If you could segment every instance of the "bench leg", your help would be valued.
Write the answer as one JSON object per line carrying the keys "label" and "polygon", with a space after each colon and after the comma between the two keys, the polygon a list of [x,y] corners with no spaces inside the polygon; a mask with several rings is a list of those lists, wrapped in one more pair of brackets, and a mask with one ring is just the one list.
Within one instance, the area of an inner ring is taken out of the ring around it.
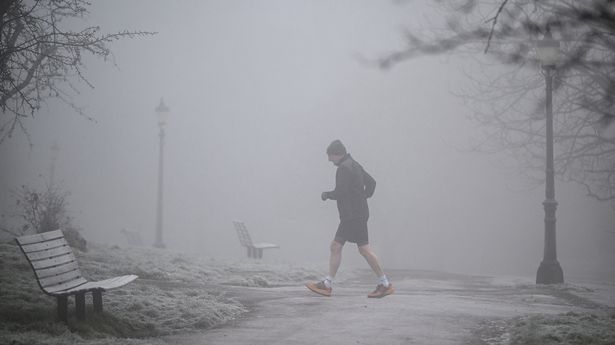
{"label": "bench leg", "polygon": [[75,293],[76,314],[78,320],[84,320],[85,318],[85,292]]}
{"label": "bench leg", "polygon": [[93,308],[95,312],[102,312],[103,308],[102,295],[102,290],[95,290],[92,292],[93,300]]}
{"label": "bench leg", "polygon": [[60,321],[62,321],[67,322],[68,306],[68,297],[65,295],[61,296],[57,296],[57,314]]}
{"label": "bench leg", "polygon": [[263,250],[264,249],[260,248],[258,250],[258,257],[259,259],[262,258],[263,254]]}

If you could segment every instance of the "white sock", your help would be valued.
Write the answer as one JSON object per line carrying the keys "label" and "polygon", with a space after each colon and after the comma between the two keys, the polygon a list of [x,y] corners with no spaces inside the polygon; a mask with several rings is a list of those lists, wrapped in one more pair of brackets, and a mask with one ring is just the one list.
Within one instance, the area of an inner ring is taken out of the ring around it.
{"label": "white sock", "polygon": [[333,279],[329,276],[326,276],[323,281],[326,287],[328,288],[332,288],[333,283]]}
{"label": "white sock", "polygon": [[387,275],[383,275],[383,276],[378,278],[378,284],[385,286],[383,287],[388,287],[390,283],[389,282],[386,276]]}

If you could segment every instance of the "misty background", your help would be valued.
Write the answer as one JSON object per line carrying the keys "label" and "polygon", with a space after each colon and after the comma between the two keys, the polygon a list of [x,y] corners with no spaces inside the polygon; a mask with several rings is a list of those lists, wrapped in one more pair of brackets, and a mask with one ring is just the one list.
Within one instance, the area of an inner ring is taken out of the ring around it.
{"label": "misty background", "polygon": [[[335,167],[326,159],[325,146],[337,138],[379,183],[370,202],[370,241],[385,268],[430,269],[461,273],[534,276],[543,255],[544,186],[532,190],[507,167],[505,156],[479,154],[468,150],[481,129],[467,119],[470,110],[452,93],[463,87],[474,66],[468,57],[444,56],[419,58],[384,71],[366,62],[403,46],[403,28],[426,29],[438,22],[438,13],[424,2],[364,1],[108,1],[92,3],[88,25],[100,25],[103,31],[144,30],[159,32],[154,37],[121,40],[113,44],[114,62],[87,58],[86,78],[96,87],[92,90],[84,84],[74,101],[96,120],[91,121],[62,104],[51,102],[34,119],[26,121],[29,138],[20,132],[0,146],[2,169],[0,211],[9,216],[14,208],[12,193],[24,185],[43,187],[55,165],[55,180],[68,191],[71,215],[87,240],[124,245],[123,228],[139,232],[148,245],[154,242],[158,159],[158,126],[155,110],[162,96],[171,112],[165,129],[164,241],[168,248],[220,258],[244,258],[231,220],[243,219],[255,240],[277,243],[282,249],[266,251],[265,260],[324,263],[339,220],[334,201],[321,202],[320,192],[334,188]],[[610,205],[587,198],[579,186],[556,182],[558,258],[566,278],[595,278],[615,280],[615,213]],[[367,267],[353,245],[347,245],[341,265]],[[56,142],[59,148],[55,164],[51,148]]]}

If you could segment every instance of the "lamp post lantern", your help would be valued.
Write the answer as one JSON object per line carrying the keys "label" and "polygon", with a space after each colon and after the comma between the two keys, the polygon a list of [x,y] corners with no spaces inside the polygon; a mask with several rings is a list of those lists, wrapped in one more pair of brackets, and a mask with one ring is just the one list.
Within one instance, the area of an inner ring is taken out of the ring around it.
{"label": "lamp post lantern", "polygon": [[539,41],[537,45],[537,52],[538,58],[541,62],[545,77],[546,91],[546,177],[545,195],[547,197],[543,203],[545,214],[544,253],[543,259],[538,269],[536,279],[536,284],[552,284],[563,283],[563,271],[557,259],[556,244],[556,211],[558,203],[555,199],[554,170],[554,153],[552,95],[552,82],[560,52],[559,50],[560,46],[559,41],[554,40],[548,28],[543,40]]}
{"label": "lamp post lantern", "polygon": [[164,129],[169,113],[169,108],[164,103],[161,97],[160,103],[155,110],[158,118],[159,132],[159,147],[158,182],[157,207],[156,222],[156,239],[153,247],[164,248],[166,247],[163,241],[163,186],[164,146],[164,135],[165,137]]}

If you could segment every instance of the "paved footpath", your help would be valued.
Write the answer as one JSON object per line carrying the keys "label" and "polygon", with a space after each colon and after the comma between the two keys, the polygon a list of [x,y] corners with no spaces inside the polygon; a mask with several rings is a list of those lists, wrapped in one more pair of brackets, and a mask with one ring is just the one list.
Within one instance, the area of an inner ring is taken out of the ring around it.
{"label": "paved footpath", "polygon": [[507,320],[517,316],[539,313],[557,313],[593,311],[606,307],[584,297],[582,293],[590,291],[572,286],[548,287],[534,285],[529,282],[431,272],[397,270],[388,273],[396,289],[396,293],[381,299],[367,299],[366,294],[374,289],[373,278],[365,273],[335,285],[332,298],[322,297],[311,292],[302,286],[293,286],[270,288],[230,288],[230,293],[249,307],[251,311],[239,319],[205,332],[159,339],[165,343],[179,345],[222,344],[226,345],[319,344],[333,345],[338,344],[430,344],[506,344],[508,339],[505,331]]}

